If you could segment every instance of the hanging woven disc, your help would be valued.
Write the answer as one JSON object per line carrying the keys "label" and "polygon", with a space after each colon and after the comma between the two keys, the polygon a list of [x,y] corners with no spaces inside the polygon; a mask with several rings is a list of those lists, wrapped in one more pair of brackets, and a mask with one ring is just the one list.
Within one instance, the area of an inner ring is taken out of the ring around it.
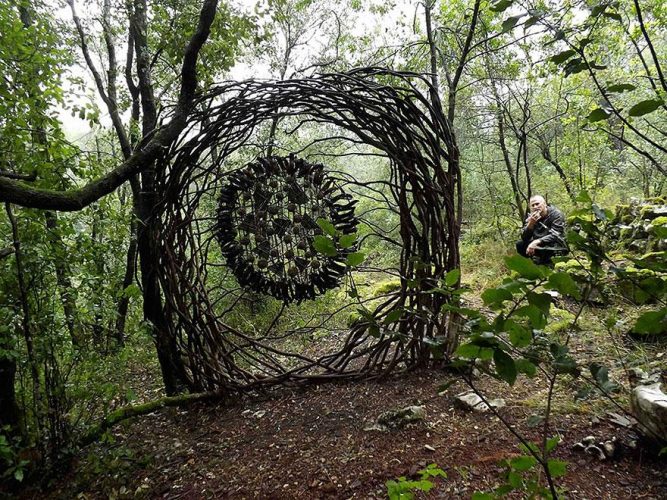
{"label": "hanging woven disc", "polygon": [[261,158],[232,173],[219,198],[217,238],[227,262],[241,286],[276,297],[286,303],[311,299],[338,285],[346,269],[345,261],[348,254],[356,250],[356,244],[340,246],[340,236],[356,233],[357,220],[354,214],[355,201],[340,188],[332,178],[327,176],[323,165],[310,163],[291,155],[287,157],[273,157]]}

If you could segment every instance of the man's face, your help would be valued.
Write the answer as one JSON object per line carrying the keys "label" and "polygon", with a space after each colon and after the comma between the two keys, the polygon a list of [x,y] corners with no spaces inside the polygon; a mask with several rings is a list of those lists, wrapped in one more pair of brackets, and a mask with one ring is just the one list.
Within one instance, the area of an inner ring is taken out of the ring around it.
{"label": "man's face", "polygon": [[545,201],[542,197],[534,197],[530,201],[531,212],[539,212],[542,217],[546,216],[547,212],[547,205]]}

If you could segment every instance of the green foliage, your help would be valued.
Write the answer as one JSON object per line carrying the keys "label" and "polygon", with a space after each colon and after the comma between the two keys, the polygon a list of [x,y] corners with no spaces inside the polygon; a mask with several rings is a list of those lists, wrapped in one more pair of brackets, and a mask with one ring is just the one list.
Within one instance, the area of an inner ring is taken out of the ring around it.
{"label": "green foliage", "polygon": [[559,438],[555,436],[546,440],[543,458],[539,460],[534,456],[540,451],[538,446],[531,442],[518,446],[527,454],[500,462],[505,467],[505,482],[490,492],[475,492],[471,498],[480,500],[504,498],[508,495],[520,494],[524,498],[553,498],[550,489],[544,486],[541,481],[541,477],[546,468],[553,479],[566,475],[567,463],[559,460],[549,458],[559,442]]}
{"label": "green foliage", "polygon": [[12,436],[9,427],[4,427],[0,432],[0,479],[12,478],[18,482],[22,482],[30,462],[20,457],[19,452],[21,450],[20,437]]}
{"label": "green foliage", "polygon": [[640,335],[667,335],[667,306],[655,311],[649,311],[642,314],[637,320],[632,329],[633,333]]}
{"label": "green foliage", "polygon": [[420,476],[419,480],[408,480],[405,476],[400,477],[396,480],[391,480],[386,482],[387,494],[390,500],[410,500],[414,498],[413,491],[420,491],[426,493],[432,490],[435,486],[431,479],[440,478],[447,478],[447,474],[435,464],[430,464],[425,468],[417,472]]}

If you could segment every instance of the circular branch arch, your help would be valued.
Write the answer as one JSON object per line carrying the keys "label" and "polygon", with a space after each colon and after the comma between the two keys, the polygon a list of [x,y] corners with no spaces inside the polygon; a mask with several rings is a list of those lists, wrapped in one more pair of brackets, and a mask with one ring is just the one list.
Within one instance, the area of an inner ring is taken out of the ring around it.
{"label": "circular branch arch", "polygon": [[[157,181],[162,198],[156,217],[160,218],[159,242],[160,276],[168,318],[172,318],[169,334],[172,347],[183,365],[177,367],[195,390],[238,389],[291,380],[320,380],[324,378],[377,376],[425,362],[430,357],[426,339],[441,339],[446,352],[452,348],[455,334],[441,308],[447,297],[431,292],[447,271],[459,266],[460,187],[457,145],[452,129],[428,80],[420,75],[373,68],[288,81],[252,81],[224,83],[200,99],[185,136],[160,158]],[[230,156],[248,144],[263,123],[285,117],[297,117],[297,128],[309,122],[334,125],[354,136],[356,142],[367,144],[383,152],[390,162],[390,200],[397,210],[400,239],[399,289],[390,293],[352,325],[333,352],[311,356],[287,350],[271,342],[271,331],[280,313],[265,333],[251,335],[229,325],[223,318],[236,304],[221,312],[211,290],[217,272],[208,257],[216,223],[202,214],[210,213],[222,180],[230,174],[223,166]]]}

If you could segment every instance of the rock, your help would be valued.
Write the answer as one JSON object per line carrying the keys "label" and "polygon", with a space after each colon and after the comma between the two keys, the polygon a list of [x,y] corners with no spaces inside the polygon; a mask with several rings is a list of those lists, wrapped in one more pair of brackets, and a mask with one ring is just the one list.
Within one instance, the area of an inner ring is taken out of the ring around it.
{"label": "rock", "polygon": [[498,398],[499,399],[488,400],[489,404],[485,404],[479,396],[472,391],[468,391],[455,396],[455,405],[460,408],[471,411],[485,412],[489,410],[489,405],[493,408],[500,408],[505,406],[505,400]]}
{"label": "rock", "polygon": [[377,431],[380,432],[386,432],[389,430],[386,426],[380,425],[376,423],[372,423],[372,424],[366,426],[363,430],[367,432]]}
{"label": "rock", "polygon": [[650,372],[650,374],[640,368],[634,367],[629,370],[628,378],[630,383],[631,387],[646,385],[651,385],[660,382],[661,374],[659,370]]}
{"label": "rock", "polygon": [[650,220],[655,219],[659,217],[667,216],[667,205],[661,205],[663,206],[657,205],[647,205],[642,208],[641,215],[643,219]]}
{"label": "rock", "polygon": [[588,445],[585,449],[585,452],[596,457],[597,458],[601,461],[607,460],[604,451],[599,447],[593,444],[590,444],[592,445]]}
{"label": "rock", "polygon": [[584,437],[581,441],[582,444],[587,445],[593,444],[595,441],[595,437],[591,435],[591,436]]}
{"label": "rock", "polygon": [[633,412],[639,423],[639,430],[650,438],[659,438],[663,440],[667,440],[667,395],[660,388],[661,383],[656,383],[649,385],[640,385],[634,388],[631,395],[631,405]]}
{"label": "rock", "polygon": [[607,458],[615,458],[618,449],[616,439],[615,437],[610,440],[606,441],[602,444],[602,448],[604,453]]}
{"label": "rock", "polygon": [[622,427],[631,428],[634,424],[634,422],[628,418],[615,412],[607,412],[607,419],[611,422]]}
{"label": "rock", "polygon": [[594,436],[588,436],[572,446],[572,451],[582,451],[595,457],[601,461],[617,457],[620,449],[619,444],[615,436],[608,440],[598,442]]}
{"label": "rock", "polygon": [[373,425],[367,427],[363,430],[378,430],[385,431],[392,428],[401,428],[410,423],[424,420],[425,416],[425,410],[423,406],[409,406],[404,408],[392,410],[380,414],[376,421]]}

